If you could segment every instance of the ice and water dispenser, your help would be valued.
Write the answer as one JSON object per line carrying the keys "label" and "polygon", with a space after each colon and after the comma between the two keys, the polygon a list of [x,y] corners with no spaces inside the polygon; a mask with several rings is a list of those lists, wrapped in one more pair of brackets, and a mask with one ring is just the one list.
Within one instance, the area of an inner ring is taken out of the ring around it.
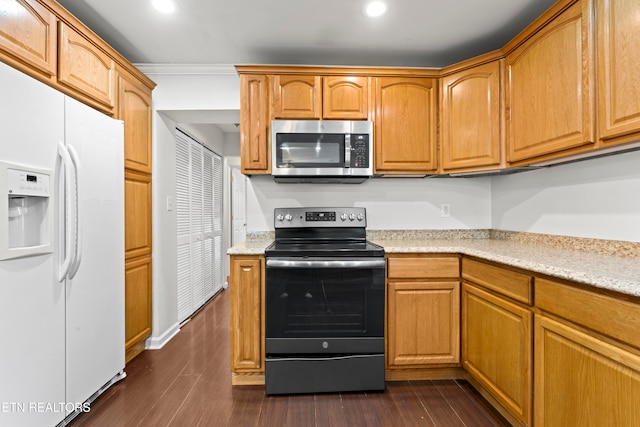
{"label": "ice and water dispenser", "polygon": [[29,168],[0,161],[0,180],[4,199],[0,204],[0,260],[36,255],[53,252],[53,204],[52,195],[53,171]]}

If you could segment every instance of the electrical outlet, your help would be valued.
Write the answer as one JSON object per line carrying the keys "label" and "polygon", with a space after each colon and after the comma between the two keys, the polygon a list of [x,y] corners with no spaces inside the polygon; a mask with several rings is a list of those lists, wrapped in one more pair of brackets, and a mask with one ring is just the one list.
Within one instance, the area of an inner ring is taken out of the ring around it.
{"label": "electrical outlet", "polygon": [[440,209],[440,216],[443,217],[450,217],[451,213],[450,204],[446,203],[447,204],[441,204]]}

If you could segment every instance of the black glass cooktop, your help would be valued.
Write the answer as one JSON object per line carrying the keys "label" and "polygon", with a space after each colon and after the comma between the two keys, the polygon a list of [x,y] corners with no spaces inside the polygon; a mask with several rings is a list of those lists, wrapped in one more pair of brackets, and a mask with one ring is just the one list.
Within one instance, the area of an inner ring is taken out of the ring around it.
{"label": "black glass cooktop", "polygon": [[266,257],[273,256],[285,257],[300,256],[317,257],[336,256],[343,257],[347,256],[354,257],[379,257],[384,256],[384,249],[380,246],[367,241],[347,241],[333,240],[331,241],[276,241],[266,248],[265,253]]}

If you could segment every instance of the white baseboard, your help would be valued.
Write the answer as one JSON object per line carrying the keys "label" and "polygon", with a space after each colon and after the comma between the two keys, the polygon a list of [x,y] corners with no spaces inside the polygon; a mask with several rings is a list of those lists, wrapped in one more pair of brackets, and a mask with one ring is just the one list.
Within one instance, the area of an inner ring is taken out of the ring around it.
{"label": "white baseboard", "polygon": [[152,336],[145,341],[145,350],[158,350],[162,348],[180,331],[180,327],[179,323],[175,323],[175,324],[158,337]]}

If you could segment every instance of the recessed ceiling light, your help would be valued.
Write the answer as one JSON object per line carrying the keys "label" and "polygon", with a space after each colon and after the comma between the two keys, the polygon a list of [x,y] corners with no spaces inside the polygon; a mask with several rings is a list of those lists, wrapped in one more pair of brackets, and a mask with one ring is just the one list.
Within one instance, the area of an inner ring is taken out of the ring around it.
{"label": "recessed ceiling light", "polygon": [[152,5],[159,11],[165,13],[170,13],[174,12],[175,8],[175,4],[173,0],[152,0]]}
{"label": "recessed ceiling light", "polygon": [[386,11],[386,4],[381,1],[375,1],[368,3],[365,8],[365,14],[370,17],[377,17],[383,15]]}

